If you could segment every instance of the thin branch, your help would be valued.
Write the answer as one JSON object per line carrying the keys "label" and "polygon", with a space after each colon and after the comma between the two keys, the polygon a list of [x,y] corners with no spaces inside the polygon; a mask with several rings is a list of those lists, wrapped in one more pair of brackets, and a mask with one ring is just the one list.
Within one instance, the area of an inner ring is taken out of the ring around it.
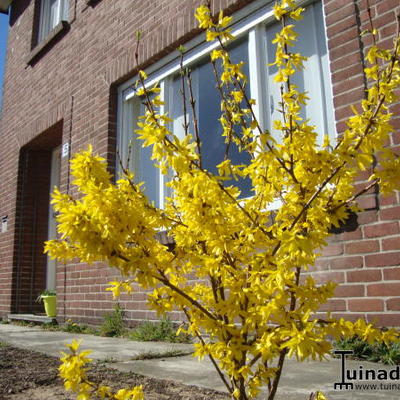
{"label": "thin branch", "polygon": [[[209,353],[208,355],[218,374],[225,385],[229,393],[232,395],[232,394],[234,390],[232,386],[230,386],[224,375],[213,356]],[[203,338],[197,329],[195,332],[197,338],[199,339],[203,346],[207,345],[206,344]],[[188,312],[186,308],[183,308],[183,312],[184,312],[190,324],[191,323],[192,324],[189,313]]]}
{"label": "thin branch", "polygon": [[199,157],[199,168],[202,169],[202,162],[201,143],[199,129],[199,123],[197,118],[196,105],[196,101],[193,92],[192,75],[190,70],[189,69],[187,78],[190,96],[190,99],[189,99],[193,115],[193,121],[197,150]]}
{"label": "thin branch", "polygon": [[153,275],[153,277],[174,291],[189,302],[198,309],[205,315],[209,318],[214,321],[219,321],[218,317],[214,315],[205,308],[197,301],[191,297],[186,293],[178,287],[171,283],[162,270],[158,269],[157,268],[158,273],[162,276]]}
{"label": "thin branch", "polygon": [[183,106],[183,115],[184,119],[183,126],[185,134],[185,137],[188,133],[188,127],[189,125],[187,121],[186,99],[185,82],[185,71],[183,65],[183,59],[184,55],[182,50],[180,58],[180,64],[181,84],[181,92],[183,103],[182,108]]}
{"label": "thin branch", "polygon": [[[216,87],[220,95],[221,107],[222,109],[222,103],[227,102],[227,98],[226,95],[222,89],[222,82],[220,81],[220,77],[214,60],[211,61],[211,62],[213,69],[214,76],[216,81]],[[224,158],[225,160],[228,159],[229,155],[229,151],[232,140],[232,135],[233,127],[232,116],[230,112],[225,107],[224,113],[227,117],[227,118],[229,125],[229,133],[227,139]]]}
{"label": "thin branch", "polygon": [[349,199],[340,203],[334,207],[328,210],[328,212],[332,213],[336,211],[338,209],[349,204],[365,193],[373,187],[378,184],[378,180],[377,179],[373,181],[368,185],[361,190],[356,194],[354,195]]}

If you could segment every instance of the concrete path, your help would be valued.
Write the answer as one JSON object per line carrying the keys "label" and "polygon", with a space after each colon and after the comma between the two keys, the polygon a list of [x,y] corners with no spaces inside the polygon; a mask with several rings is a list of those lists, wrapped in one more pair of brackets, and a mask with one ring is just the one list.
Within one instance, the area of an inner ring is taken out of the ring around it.
{"label": "concrete path", "polygon": [[[215,372],[210,362],[205,360],[201,362],[191,356],[152,359],[148,360],[131,360],[145,353],[159,353],[164,354],[172,350],[191,351],[192,345],[151,342],[135,342],[127,339],[107,338],[88,335],[71,334],[62,332],[49,332],[41,329],[0,324],[0,340],[18,347],[34,350],[58,357],[60,352],[64,349],[64,344],[71,342],[73,338],[82,339],[82,349],[89,349],[93,351],[91,358],[107,362],[108,367],[163,379],[169,379],[185,384],[205,387],[223,391],[225,389]],[[307,400],[311,392],[317,390],[323,391],[330,400],[371,400],[375,399],[396,400],[400,399],[400,380],[386,381],[375,381],[370,383],[378,385],[374,388],[337,391],[333,391],[333,384],[340,381],[341,363],[337,358],[326,362],[309,362],[299,363],[291,359],[286,362],[280,387],[276,400]],[[380,369],[392,370],[392,367],[367,362],[347,361],[347,367],[355,370]],[[365,384],[370,382],[361,382]]]}

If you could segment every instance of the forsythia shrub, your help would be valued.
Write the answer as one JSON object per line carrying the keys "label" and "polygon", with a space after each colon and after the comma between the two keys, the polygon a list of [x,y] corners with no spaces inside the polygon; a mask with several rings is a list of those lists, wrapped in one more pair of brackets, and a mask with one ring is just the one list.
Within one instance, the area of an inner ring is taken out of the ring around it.
{"label": "forsythia shrub", "polygon": [[86,357],[91,351],[85,351],[79,352],[80,341],[73,340],[72,344],[66,346],[70,349],[70,354],[62,353],[61,359],[62,363],[60,367],[59,366],[60,375],[64,380],[66,389],[71,390],[77,393],[77,400],[87,400],[95,396],[100,399],[121,400],[143,400],[144,398],[141,386],[130,389],[121,389],[114,393],[110,387],[96,384],[90,381],[87,376],[86,364],[90,363],[91,360]]}
{"label": "forsythia shrub", "polygon": [[[232,397],[243,400],[256,398],[263,384],[268,388],[267,400],[274,400],[286,355],[300,360],[324,358],[331,350],[331,338],[358,336],[369,342],[394,340],[398,334],[392,330],[382,332],[364,321],[351,322],[336,318],[317,319],[314,314],[334,293],[335,283],[317,284],[311,276],[301,280],[301,273],[313,265],[333,226],[337,227],[345,221],[350,211],[358,211],[356,198],[376,184],[384,195],[400,188],[398,173],[400,164],[398,155],[385,146],[392,131],[389,106],[399,99],[394,95],[400,84],[400,40],[396,37],[392,51],[381,49],[373,44],[366,55],[369,65],[365,72],[370,84],[365,98],[349,119],[347,130],[331,144],[327,135],[323,144],[318,146],[316,129],[300,116],[308,97],[290,82],[296,71],[302,69],[305,58],[289,50],[297,39],[292,21],[300,20],[303,8],[296,8],[294,0],[282,0],[274,6],[275,16],[283,25],[273,42],[277,45],[275,65],[278,71],[275,80],[281,88],[281,120],[274,122],[274,130],[280,132],[280,140],[275,140],[269,131],[262,129],[253,112],[254,101],[246,95],[246,78],[242,71],[242,63],[234,64],[226,50],[226,42],[232,38],[229,28],[232,19],[221,14],[214,20],[207,5],[198,7],[196,16],[209,41],[217,40],[220,46],[211,53],[221,99],[221,123],[227,149],[225,160],[218,165],[218,173],[214,174],[203,168],[201,141],[194,121],[194,131],[179,139],[169,128],[170,118],[158,110],[161,102],[158,88],[145,88],[145,72],[140,72],[138,94],[144,97],[147,110],[139,123],[138,133],[146,146],[152,146],[152,157],[165,176],[173,175],[168,184],[172,193],[164,209],[155,208],[147,199],[132,173],[123,167],[124,177],[114,184],[104,160],[89,149],[76,155],[71,163],[72,175],[81,195],[77,200],[56,190],[53,196],[61,239],[47,242],[46,249],[50,255],[61,260],[77,258],[86,263],[103,261],[118,269],[126,279],[122,282],[112,282],[112,291],[116,297],[122,290],[131,293],[135,285],[152,290],[148,297],[150,307],[162,314],[174,310],[183,311],[189,323],[186,332],[198,338],[195,354],[198,358],[209,357]],[[68,387],[86,395],[89,389],[82,367],[86,361],[72,345],[73,356],[64,356],[61,371]],[[240,190],[232,181],[246,178],[252,182],[253,196],[242,199]],[[232,146],[249,155],[249,165],[236,165],[229,156]],[[156,239],[158,230],[166,230],[176,244],[171,251]],[[361,171],[370,174],[364,188],[356,192],[353,181]],[[280,200],[280,207],[273,212],[270,205]],[[374,163],[375,156],[381,160],[377,168]],[[372,28],[370,33],[374,39],[377,34]],[[319,391],[314,397],[324,399]]]}

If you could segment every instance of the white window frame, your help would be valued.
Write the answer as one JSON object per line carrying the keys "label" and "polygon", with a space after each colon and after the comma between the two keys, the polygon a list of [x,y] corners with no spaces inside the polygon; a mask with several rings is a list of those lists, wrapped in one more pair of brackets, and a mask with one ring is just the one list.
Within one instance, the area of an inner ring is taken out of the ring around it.
{"label": "white window frame", "polygon": [[51,0],[41,0],[40,9],[40,16],[39,29],[38,42],[43,41],[54,28],[62,21],[67,21],[68,17],[68,0],[55,0],[55,20],[51,21],[52,16],[51,11]]}
{"label": "white window frame", "polygon": [[[238,21],[232,26],[232,33],[237,40],[244,35],[248,35],[248,48],[249,60],[253,60],[249,65],[249,76],[250,96],[257,102],[252,108],[263,130],[270,125],[270,117],[262,110],[270,110],[268,97],[262,92],[268,89],[266,61],[268,62],[266,40],[267,33],[265,28],[275,21],[272,8],[273,2],[267,5],[262,0],[258,0],[234,14],[234,21]],[[128,102],[136,96],[136,89],[135,84],[138,79],[137,75],[118,87],[117,138],[117,146],[121,160],[126,160],[128,144],[132,134],[132,116],[127,112]],[[148,78],[145,83],[148,89],[158,82],[161,89],[160,96],[165,105],[161,111],[168,110],[168,104],[170,97],[170,89],[172,77],[180,70],[180,56],[175,52],[150,66],[146,71]],[[184,68],[196,64],[213,50],[219,47],[217,42],[205,42],[205,34],[203,33],[185,45],[186,50],[183,61]],[[329,71],[328,87],[325,87],[326,101],[329,105],[321,111],[324,115],[330,112],[332,125],[328,131],[332,139],[336,139],[336,123],[334,114],[331,75]],[[161,209],[164,203],[165,178],[160,171],[159,188],[160,197],[159,202]],[[304,6],[315,3],[322,2],[322,0],[303,0],[298,3]],[[327,49],[328,63],[329,70],[329,53]],[[326,30],[325,17],[323,23]],[[329,118],[325,118],[325,123]]]}

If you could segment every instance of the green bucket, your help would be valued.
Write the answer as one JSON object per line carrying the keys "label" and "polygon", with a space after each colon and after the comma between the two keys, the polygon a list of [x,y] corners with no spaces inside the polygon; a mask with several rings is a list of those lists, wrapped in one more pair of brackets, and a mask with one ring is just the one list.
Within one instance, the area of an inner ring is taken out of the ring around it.
{"label": "green bucket", "polygon": [[57,307],[56,300],[56,296],[41,296],[42,300],[43,299],[46,315],[49,317],[56,317],[57,313]]}

